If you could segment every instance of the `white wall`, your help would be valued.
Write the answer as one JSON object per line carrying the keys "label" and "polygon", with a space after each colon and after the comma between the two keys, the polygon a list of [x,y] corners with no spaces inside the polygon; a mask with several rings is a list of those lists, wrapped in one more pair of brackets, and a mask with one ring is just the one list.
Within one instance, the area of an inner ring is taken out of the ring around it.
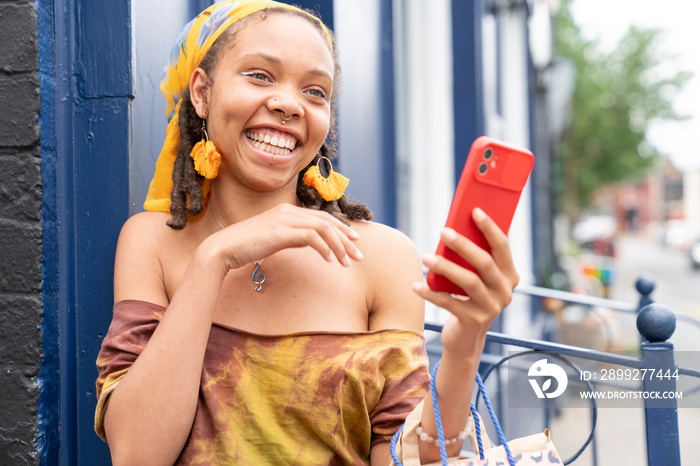
{"label": "white wall", "polygon": [[134,62],[133,67],[134,97],[131,107],[130,191],[130,209],[132,214],[143,210],[143,205],[155,168],[155,164],[164,140],[167,123],[165,115],[165,100],[159,89],[161,74],[176,36],[180,30],[189,20],[189,0],[140,0],[132,2],[134,45]]}
{"label": "white wall", "polygon": [[[441,230],[445,222],[454,192],[454,156],[453,81],[451,13],[451,2],[447,0],[419,0],[407,1],[395,0],[393,4],[395,29],[394,40],[395,47],[397,162],[399,167],[398,180],[398,207],[397,219],[398,227],[412,238],[421,253],[432,253],[436,248]],[[439,321],[446,317],[446,312],[429,305],[426,316],[428,320]]]}
{"label": "white wall", "polygon": [[384,175],[381,171],[382,155],[381,87],[380,50],[380,3],[374,0],[334,0],[334,31],[339,51],[339,61],[342,69],[340,93],[338,102],[339,162],[341,172],[351,180],[348,189],[348,195],[368,204],[379,221],[387,216],[382,210],[383,206]]}
{"label": "white wall", "polygon": [[395,43],[397,150],[397,157],[400,168],[399,177],[399,203],[398,224],[415,242],[422,252],[434,251],[454,193],[454,171],[453,167],[454,143],[451,15],[451,2],[447,0],[419,0],[407,1],[395,0],[394,5]]}

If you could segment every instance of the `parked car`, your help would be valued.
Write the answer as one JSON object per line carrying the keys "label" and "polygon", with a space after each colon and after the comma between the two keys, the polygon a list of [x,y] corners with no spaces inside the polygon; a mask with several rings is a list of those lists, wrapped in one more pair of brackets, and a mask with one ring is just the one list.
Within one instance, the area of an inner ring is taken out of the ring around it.
{"label": "parked car", "polygon": [[697,226],[689,223],[681,219],[672,219],[667,221],[664,227],[663,240],[664,246],[686,252],[690,250],[691,246],[694,242],[694,240],[700,236],[700,232]]}
{"label": "parked car", "polygon": [[617,230],[617,222],[612,216],[604,215],[597,215],[588,217],[579,222],[573,227],[572,234],[573,239],[579,244],[582,249],[589,251],[596,255],[603,256],[615,257],[615,237]]}
{"label": "parked car", "polygon": [[696,270],[700,269],[700,238],[697,238],[692,244],[689,250],[689,254],[691,262],[692,268]]}

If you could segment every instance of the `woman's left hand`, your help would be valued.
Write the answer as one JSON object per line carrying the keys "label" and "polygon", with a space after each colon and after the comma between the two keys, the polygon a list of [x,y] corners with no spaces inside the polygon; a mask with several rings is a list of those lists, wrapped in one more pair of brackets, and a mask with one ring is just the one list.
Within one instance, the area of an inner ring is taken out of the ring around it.
{"label": "woman's left hand", "polygon": [[451,228],[445,228],[440,235],[443,243],[475,268],[477,273],[462,267],[440,256],[430,254],[423,257],[423,264],[434,272],[447,278],[462,289],[468,298],[454,296],[446,292],[437,292],[430,289],[426,283],[414,283],[414,291],[420,296],[438,306],[447,310],[452,314],[443,328],[442,334],[443,344],[446,350],[467,351],[473,349],[475,343],[480,344],[480,352],[486,334],[492,323],[504,307],[510,303],[513,291],[519,280],[519,276],[515,268],[506,236],[489,216],[477,208],[472,213],[472,217],[477,226],[482,232],[491,248],[491,254]]}

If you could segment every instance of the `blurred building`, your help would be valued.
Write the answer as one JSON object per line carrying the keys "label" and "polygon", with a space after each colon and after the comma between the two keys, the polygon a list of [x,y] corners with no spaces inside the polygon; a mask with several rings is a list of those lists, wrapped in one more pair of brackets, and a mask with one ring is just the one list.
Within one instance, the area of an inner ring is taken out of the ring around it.
{"label": "blurred building", "polygon": [[653,171],[643,180],[611,186],[599,192],[595,200],[598,211],[606,211],[617,219],[619,233],[639,233],[658,240],[668,246],[684,250],[688,249],[693,241],[700,236],[700,170],[680,171],[668,159],[661,159],[661,169]]}

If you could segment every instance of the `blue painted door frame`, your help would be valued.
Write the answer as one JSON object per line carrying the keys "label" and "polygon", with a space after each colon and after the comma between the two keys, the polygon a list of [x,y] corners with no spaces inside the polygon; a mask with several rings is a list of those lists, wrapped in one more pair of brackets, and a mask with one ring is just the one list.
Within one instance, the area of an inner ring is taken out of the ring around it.
{"label": "blue painted door frame", "polygon": [[131,70],[131,0],[37,0],[40,48],[41,104],[40,131],[44,191],[42,213],[44,230],[43,345],[44,356],[39,381],[41,389],[39,411],[41,427],[39,446],[42,464],[77,465],[110,464],[107,446],[94,434],[93,419],[96,402],[94,386],[96,376],[95,359],[111,318],[113,259],[118,233],[128,214],[128,182],[129,102],[132,97]]}
{"label": "blue painted door frame", "polygon": [[485,8],[484,0],[465,1],[461,0],[452,0],[453,77],[454,125],[455,150],[454,165],[455,187],[458,182],[468,154],[468,149],[476,138],[485,134],[485,117],[483,97],[483,79],[481,23]]}

